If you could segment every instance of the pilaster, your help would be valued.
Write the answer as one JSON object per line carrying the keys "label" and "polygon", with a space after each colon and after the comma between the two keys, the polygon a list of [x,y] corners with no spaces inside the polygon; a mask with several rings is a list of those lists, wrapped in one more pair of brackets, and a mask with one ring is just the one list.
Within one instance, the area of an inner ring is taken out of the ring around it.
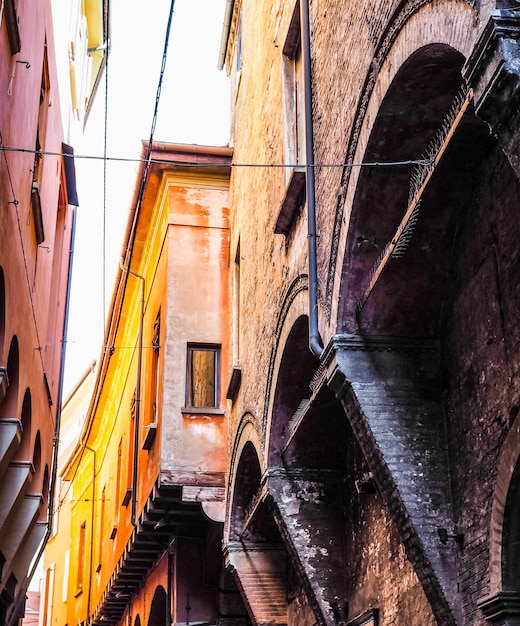
{"label": "pilaster", "polygon": [[520,626],[520,593],[517,591],[511,592],[503,591],[491,597],[483,599],[479,602],[479,606],[486,618],[486,621],[496,626]]}
{"label": "pilaster", "polygon": [[348,418],[402,539],[404,547],[439,621],[446,626],[456,624],[459,613],[457,590],[457,552],[460,548],[451,509],[447,448],[438,377],[439,369],[438,345],[434,342],[345,335],[335,335],[322,358],[328,384],[342,403]]}
{"label": "pilaster", "polygon": [[345,563],[344,554],[344,523],[341,506],[341,477],[334,471],[272,468],[267,472],[267,499],[273,515],[293,563],[306,587],[309,602],[315,613],[318,624],[331,626],[341,623],[341,615],[345,612],[346,602]]}
{"label": "pilaster", "polygon": [[237,543],[229,543],[225,548],[226,566],[234,575],[238,586],[242,591],[243,600],[247,604],[250,615],[255,625],[287,625],[286,557],[283,548],[261,544]]}
{"label": "pilaster", "polygon": [[476,43],[463,69],[463,76],[473,90],[476,113],[479,117],[488,123],[493,133],[497,138],[516,175],[520,177],[520,9],[503,9],[491,11],[489,20]]}

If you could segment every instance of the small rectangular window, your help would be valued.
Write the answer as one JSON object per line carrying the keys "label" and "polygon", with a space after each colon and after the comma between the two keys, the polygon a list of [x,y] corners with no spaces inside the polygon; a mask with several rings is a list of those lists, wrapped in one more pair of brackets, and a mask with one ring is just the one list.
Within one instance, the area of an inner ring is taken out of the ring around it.
{"label": "small rectangular window", "polygon": [[12,56],[20,52],[21,46],[20,35],[18,25],[18,18],[14,0],[4,0],[6,1],[1,3],[4,8],[4,14],[11,54]]}
{"label": "small rectangular window", "polygon": [[186,408],[218,408],[219,404],[219,372],[220,346],[209,344],[188,344],[187,367]]}
{"label": "small rectangular window", "polygon": [[[300,13],[300,4],[298,0],[295,4],[291,21],[283,48],[283,96],[285,160],[288,165],[297,165],[305,162],[305,111],[304,88],[304,73],[301,40]],[[286,168],[287,180],[291,174],[290,168]]]}
{"label": "small rectangular window", "polygon": [[114,500],[115,512],[115,518],[116,522],[119,521],[121,486],[122,464],[122,453],[123,439],[121,438],[118,445],[117,456],[117,460],[115,482],[115,496]]}
{"label": "small rectangular window", "polygon": [[83,587],[85,561],[86,539],[86,522],[83,522],[80,527],[79,532],[78,560],[77,579],[77,584],[76,586],[77,590],[76,594],[82,593]]}

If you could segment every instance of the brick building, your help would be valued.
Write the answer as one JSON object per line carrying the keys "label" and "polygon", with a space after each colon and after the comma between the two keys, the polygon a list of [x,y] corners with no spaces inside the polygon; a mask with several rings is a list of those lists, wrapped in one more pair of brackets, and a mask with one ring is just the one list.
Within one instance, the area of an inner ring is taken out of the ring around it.
{"label": "brick building", "polygon": [[[82,127],[85,106],[93,88],[88,79],[96,77],[99,63],[88,63],[87,45],[64,59],[75,65],[74,71],[84,70],[85,88],[79,86],[74,95],[81,94],[82,104],[69,124],[64,123],[73,112],[60,107],[59,77],[50,1],[4,0],[0,8],[0,195],[2,215],[0,222],[0,624],[17,624],[24,611],[28,585],[52,525],[52,508],[60,414],[65,327],[77,200],[70,134],[74,125]],[[86,18],[82,12],[83,34],[87,35]],[[92,1],[89,14],[97,12]],[[36,608],[31,598],[30,614]],[[70,88],[68,72],[65,85]]]}
{"label": "brick building", "polygon": [[520,358],[519,354],[520,200],[519,119],[520,13],[517,2],[481,0],[355,0],[335,3],[322,0],[228,0],[219,64],[231,75],[233,168],[230,187],[231,277],[230,367],[227,373],[231,452],[224,540],[225,555],[254,624],[329,625],[511,625],[520,623]]}

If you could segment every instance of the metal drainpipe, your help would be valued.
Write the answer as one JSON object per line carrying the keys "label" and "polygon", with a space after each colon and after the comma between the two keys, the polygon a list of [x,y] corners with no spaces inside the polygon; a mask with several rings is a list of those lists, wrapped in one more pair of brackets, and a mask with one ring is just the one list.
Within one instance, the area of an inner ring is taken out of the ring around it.
{"label": "metal drainpipe", "polygon": [[318,279],[317,272],[316,219],[315,190],[313,130],[312,105],[312,89],[310,37],[309,0],[300,0],[300,16],[302,27],[302,46],[304,66],[305,123],[306,147],[306,185],[307,207],[308,233],[309,281],[309,348],[315,356],[320,357],[323,351],[323,343],[319,332],[318,321]]}
{"label": "metal drainpipe", "polygon": [[134,451],[133,464],[132,487],[132,497],[131,520],[132,525],[136,527],[137,488],[138,468],[139,427],[140,421],[141,393],[141,388],[143,341],[144,309],[145,285],[145,280],[143,276],[133,272],[128,268],[124,266],[121,258],[120,264],[121,270],[141,281],[140,316],[139,324],[138,345],[137,379],[136,388],[136,406],[134,422]]}

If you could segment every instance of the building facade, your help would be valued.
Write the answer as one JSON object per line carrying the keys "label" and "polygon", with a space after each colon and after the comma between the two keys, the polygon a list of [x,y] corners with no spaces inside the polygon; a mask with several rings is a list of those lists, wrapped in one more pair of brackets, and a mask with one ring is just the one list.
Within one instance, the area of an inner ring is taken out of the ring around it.
{"label": "building facade", "polygon": [[29,3],[8,1],[2,4],[0,41],[1,135],[0,195],[3,215],[0,228],[0,345],[2,381],[0,418],[0,623],[15,623],[23,612],[31,562],[48,531],[50,486],[52,482],[54,440],[57,426],[62,355],[62,344],[68,281],[69,258],[72,236],[72,204],[77,204],[68,185],[65,159],[59,156],[41,156],[34,151],[43,150],[61,154],[63,137],[57,86],[50,6],[46,1],[33,8]]}
{"label": "building facade", "polygon": [[107,623],[157,624],[174,623],[226,623],[247,615],[233,580],[224,569],[222,540],[228,460],[224,376],[229,368],[226,335],[228,324],[229,219],[228,201],[231,149],[156,143],[144,146],[107,325],[103,351],[84,427],[61,471],[62,488],[56,534],[49,543],[46,578],[61,581],[46,592],[46,624]]}
{"label": "building facade", "polygon": [[[62,470],[75,447],[85,422],[96,378],[96,368],[93,362],[80,379],[62,404],[60,427],[60,438],[58,452],[58,474],[54,491],[53,523],[43,556],[42,568],[44,575],[41,585],[42,593],[38,609],[38,623],[46,626],[51,623],[52,607],[66,599],[68,573],[70,569],[70,523],[72,503],[72,492],[67,481],[63,481]],[[25,626],[26,615],[23,624]]]}
{"label": "building facade", "polygon": [[520,13],[516,1],[435,0],[326,2],[322,0],[228,0],[220,62],[231,77],[233,168],[230,189],[231,318],[229,383],[230,461],[223,549],[253,623],[304,625],[513,625],[520,619],[519,484],[520,472],[518,252],[520,184],[518,104]]}
{"label": "building facade", "polygon": [[[64,340],[74,228],[74,209],[77,204],[73,158],[67,114],[60,105],[60,95],[51,5],[50,1],[34,3],[23,0],[4,0],[0,9],[0,196],[2,203],[2,217],[0,228],[0,624],[17,624],[24,611],[27,587],[52,525],[52,509],[60,415]],[[91,84],[82,94],[89,99]],[[86,48],[82,53],[85,66],[88,59]],[[80,125],[83,119],[80,114],[75,120]],[[79,68],[79,52],[75,61]]]}

